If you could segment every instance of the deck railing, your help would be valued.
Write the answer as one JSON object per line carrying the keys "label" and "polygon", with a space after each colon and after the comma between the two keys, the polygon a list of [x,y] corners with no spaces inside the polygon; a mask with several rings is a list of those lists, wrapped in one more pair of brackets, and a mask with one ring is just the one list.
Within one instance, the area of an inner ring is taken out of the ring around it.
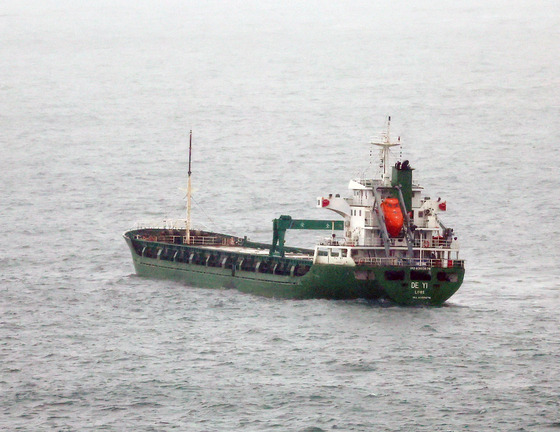
{"label": "deck railing", "polygon": [[[193,245],[215,245],[222,244],[222,242],[219,237],[215,236],[191,236],[190,239],[190,244]],[[183,238],[185,245],[186,243],[186,237]]]}
{"label": "deck railing", "polygon": [[[413,248],[432,249],[451,249],[452,241],[437,238],[433,238],[430,240],[426,240],[414,239],[412,246]],[[353,247],[358,247],[357,244],[343,239],[333,239],[328,237],[319,239],[319,245],[331,245]],[[364,245],[359,245],[361,247],[384,247],[383,240],[380,238],[373,238],[366,241]],[[406,248],[407,246],[405,239],[390,238],[389,241],[390,247],[395,247]]]}
{"label": "deck railing", "polygon": [[185,220],[175,219],[162,219],[164,220],[145,221],[137,222],[135,225],[135,229],[185,229],[186,223],[185,225]]}
{"label": "deck railing", "polygon": [[411,259],[390,257],[364,257],[362,258],[354,258],[355,263],[358,265],[372,265],[381,266],[385,265],[396,266],[406,266],[431,267],[454,268],[464,268],[464,260],[453,260],[431,259],[421,259],[415,258]]}

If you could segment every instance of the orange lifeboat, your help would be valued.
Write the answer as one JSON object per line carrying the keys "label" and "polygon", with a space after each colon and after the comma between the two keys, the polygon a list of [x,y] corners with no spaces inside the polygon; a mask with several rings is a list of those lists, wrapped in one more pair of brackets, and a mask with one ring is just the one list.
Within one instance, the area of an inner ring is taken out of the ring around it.
{"label": "orange lifeboat", "polygon": [[381,207],[384,215],[385,223],[388,232],[391,237],[397,237],[401,231],[403,224],[403,215],[397,198],[387,198],[381,203]]}

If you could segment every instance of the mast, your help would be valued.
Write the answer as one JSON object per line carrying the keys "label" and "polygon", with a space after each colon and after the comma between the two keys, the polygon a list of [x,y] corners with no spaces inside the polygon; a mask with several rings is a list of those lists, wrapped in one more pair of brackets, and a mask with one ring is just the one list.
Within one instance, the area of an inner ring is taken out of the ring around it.
{"label": "mast", "polygon": [[187,198],[187,207],[186,230],[186,244],[190,244],[190,236],[191,214],[191,196],[192,192],[191,177],[192,172],[191,169],[192,145],[192,129],[190,132],[189,149],[188,172]]}
{"label": "mast", "polygon": [[381,167],[383,171],[382,174],[382,180],[385,186],[389,186],[391,181],[390,174],[390,148],[400,145],[400,136],[397,142],[391,142],[390,133],[390,126],[391,118],[392,117],[388,116],[387,125],[387,132],[382,133],[379,141],[372,141],[371,144],[381,147],[380,150],[380,157]]}

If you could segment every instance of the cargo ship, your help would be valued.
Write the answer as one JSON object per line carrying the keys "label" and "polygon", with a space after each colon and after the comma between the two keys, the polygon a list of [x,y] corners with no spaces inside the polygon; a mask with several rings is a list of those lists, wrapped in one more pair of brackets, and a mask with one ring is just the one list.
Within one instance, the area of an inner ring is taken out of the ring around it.
{"label": "cargo ship", "polygon": [[[297,219],[285,214],[272,221],[272,241],[268,243],[253,242],[248,238],[192,228],[190,209],[192,131],[189,149],[187,216],[182,223],[167,223],[157,226],[141,224],[123,234],[130,249],[136,273],[140,276],[178,280],[195,287],[230,289],[268,297],[294,299],[376,299],[409,306],[440,306],[458,290],[464,279],[464,261],[459,258],[459,244],[453,229],[443,224],[439,215],[446,210],[446,202],[425,196],[422,187],[413,180],[413,169],[408,160],[394,162],[391,155],[393,147],[400,146],[400,137],[395,142],[390,138],[390,116],[385,131],[370,144],[379,150],[379,172],[377,176],[355,178],[349,181],[349,197],[330,194],[317,198],[316,208],[331,211],[334,217],[319,220]],[[310,248],[289,247],[285,245],[287,230],[321,230],[327,235]]]}

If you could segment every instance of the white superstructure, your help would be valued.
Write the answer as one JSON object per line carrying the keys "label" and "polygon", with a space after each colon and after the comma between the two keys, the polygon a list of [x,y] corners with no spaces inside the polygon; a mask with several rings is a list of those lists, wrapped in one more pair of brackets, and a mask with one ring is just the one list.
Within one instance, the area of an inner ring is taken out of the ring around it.
{"label": "white superstructure", "polygon": [[[412,182],[412,168],[407,161],[391,163],[390,149],[400,145],[400,137],[395,143],[390,140],[390,117],[386,131],[379,140],[370,143],[379,148],[380,178],[364,178],[354,179],[349,182],[350,197],[344,198],[337,194],[317,198],[317,207],[331,210],[344,218],[344,229],[342,235],[335,233],[316,248],[316,262],[324,261],[326,256],[332,261],[348,262],[379,261],[393,262],[401,260],[420,266],[454,266],[453,262],[459,259],[458,243],[452,229],[445,227],[439,218],[439,213],[446,210],[446,203],[440,199],[434,200],[422,194],[424,188]],[[400,213],[402,227],[391,226],[392,220],[387,220],[383,204],[390,201],[397,207],[394,211],[397,221]]]}

